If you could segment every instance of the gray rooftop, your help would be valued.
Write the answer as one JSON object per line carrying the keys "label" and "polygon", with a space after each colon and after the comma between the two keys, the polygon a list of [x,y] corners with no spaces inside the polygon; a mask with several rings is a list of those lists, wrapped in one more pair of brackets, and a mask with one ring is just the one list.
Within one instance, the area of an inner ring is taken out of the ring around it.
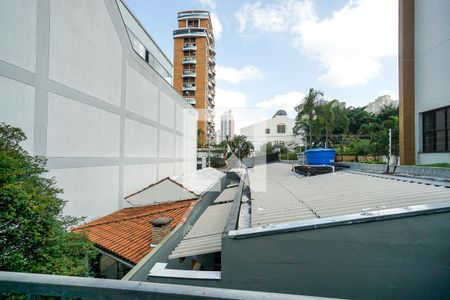
{"label": "gray rooftop", "polygon": [[171,259],[185,257],[202,254],[218,252],[221,251],[221,237],[233,202],[220,204],[212,205],[206,209],[183,239],[178,245],[169,257]]}
{"label": "gray rooftop", "polygon": [[271,224],[279,224],[288,222],[331,217],[360,213],[366,213],[380,210],[441,202],[450,200],[450,189],[443,186],[428,185],[418,182],[403,181],[397,177],[388,177],[370,176],[366,174],[347,172],[340,172],[310,177],[300,177],[292,173],[290,164],[277,163],[256,167],[249,172],[252,194],[251,223],[252,227],[259,227]]}

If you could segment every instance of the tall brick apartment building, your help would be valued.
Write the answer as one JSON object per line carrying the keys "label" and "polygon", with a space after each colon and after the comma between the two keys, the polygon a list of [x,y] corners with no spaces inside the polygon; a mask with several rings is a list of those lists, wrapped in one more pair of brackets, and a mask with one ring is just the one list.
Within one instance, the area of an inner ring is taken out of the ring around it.
{"label": "tall brick apartment building", "polygon": [[183,11],[178,13],[178,29],[173,31],[174,43],[174,67],[173,86],[190,104],[198,110],[199,116],[198,126],[199,134],[199,144],[204,146],[213,141],[214,135],[214,123],[215,71],[215,55],[213,29],[211,22],[209,11],[192,10],[190,11]]}

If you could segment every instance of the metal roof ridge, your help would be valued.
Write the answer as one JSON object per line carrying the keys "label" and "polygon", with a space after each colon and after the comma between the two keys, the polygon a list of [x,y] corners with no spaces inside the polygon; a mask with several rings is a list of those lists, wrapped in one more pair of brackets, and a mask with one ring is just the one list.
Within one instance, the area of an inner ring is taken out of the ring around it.
{"label": "metal roof ridge", "polygon": [[439,202],[386,209],[374,211],[336,216],[321,218],[317,218],[278,224],[271,224],[264,226],[234,230],[230,230],[226,235],[230,238],[236,239],[243,238],[248,238],[265,235],[269,235],[290,232],[311,230],[336,226],[347,225],[384,220],[395,219],[405,217],[437,213],[450,211],[450,200]]}

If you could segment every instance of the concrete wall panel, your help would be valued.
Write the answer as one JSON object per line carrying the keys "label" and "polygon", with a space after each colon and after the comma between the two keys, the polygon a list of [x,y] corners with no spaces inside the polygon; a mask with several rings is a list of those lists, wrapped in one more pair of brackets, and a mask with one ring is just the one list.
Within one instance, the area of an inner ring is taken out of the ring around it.
{"label": "concrete wall panel", "polygon": [[158,179],[162,179],[166,177],[168,177],[174,175],[174,163],[170,162],[171,163],[160,163],[158,167]]}
{"label": "concrete wall panel", "polygon": [[120,106],[122,56],[122,48],[113,26],[107,10],[103,1],[92,1],[88,0],[70,1],[52,0],[50,4],[50,56],[49,75],[51,79],[105,101]]}
{"label": "concrete wall panel", "polygon": [[[35,72],[36,68],[36,2],[33,0],[4,0],[0,2],[0,59],[17,66],[28,71]],[[19,23],[17,15],[21,15]]]}
{"label": "concrete wall panel", "polygon": [[48,137],[47,156],[54,157],[119,157],[120,123],[119,116],[107,112],[72,100],[55,94],[49,93],[48,118]]}
{"label": "concrete wall panel", "polygon": [[112,166],[110,167],[76,168],[51,170],[49,176],[56,176],[57,185],[64,189],[63,199],[68,201],[64,210],[65,213],[76,216],[88,216],[89,219],[97,218],[117,210],[118,202],[119,166]]}
{"label": "concrete wall panel", "polygon": [[125,157],[156,157],[157,149],[157,129],[149,125],[144,124],[134,121],[130,120],[126,120],[125,125]]}
{"label": "concrete wall panel", "polygon": [[160,130],[160,135],[159,152],[159,156],[162,158],[173,158],[174,156],[175,151],[174,138],[174,134],[168,132],[163,130]]}
{"label": "concrete wall panel", "polygon": [[160,120],[161,124],[165,125],[171,128],[175,128],[175,104],[173,100],[168,96],[165,93],[161,92],[160,95]]}
{"label": "concrete wall panel", "polygon": [[123,184],[124,184],[123,188],[125,197],[142,189],[155,182],[157,178],[157,164],[139,164],[135,165],[126,165],[124,168],[124,180]]}
{"label": "concrete wall panel", "polygon": [[8,78],[0,76],[0,121],[12,126],[19,127],[23,130],[27,138],[22,144],[25,150],[32,154],[33,152],[33,140],[34,118],[34,87],[30,86]]}
{"label": "concrete wall panel", "polygon": [[135,113],[155,121],[157,121],[158,107],[158,90],[156,86],[141,75],[128,65],[127,68],[127,77],[126,100],[126,109]]}

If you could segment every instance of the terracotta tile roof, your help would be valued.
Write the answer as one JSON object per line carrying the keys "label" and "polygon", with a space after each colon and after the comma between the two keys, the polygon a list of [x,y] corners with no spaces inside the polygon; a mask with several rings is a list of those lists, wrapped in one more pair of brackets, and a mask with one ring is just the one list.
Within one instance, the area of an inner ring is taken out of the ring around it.
{"label": "terracotta tile roof", "polygon": [[171,226],[171,230],[179,224],[184,222],[199,199],[188,200],[130,208],[125,208],[103,217],[73,229],[72,231],[79,233],[84,231],[90,240],[99,247],[129,262],[136,264],[153,249],[148,246],[152,243],[152,233],[150,220],[160,217],[172,218]]}

